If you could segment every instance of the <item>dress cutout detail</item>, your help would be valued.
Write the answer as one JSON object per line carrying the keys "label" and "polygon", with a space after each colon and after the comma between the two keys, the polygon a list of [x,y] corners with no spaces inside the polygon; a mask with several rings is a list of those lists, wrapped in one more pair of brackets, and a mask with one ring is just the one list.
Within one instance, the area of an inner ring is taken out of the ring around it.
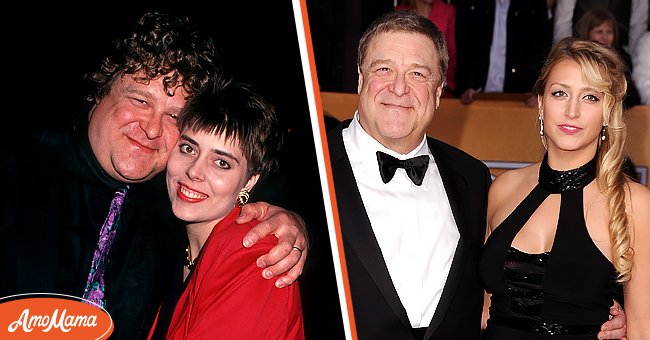
{"label": "dress cutout detail", "polygon": [[[536,339],[594,339],[602,324],[608,320],[610,307],[614,298],[621,302],[619,294],[620,287],[616,282],[616,272],[614,266],[598,249],[589,235],[584,218],[583,199],[583,188],[595,178],[595,159],[580,168],[568,171],[581,175],[578,181],[574,176],[566,177],[566,172],[558,172],[547,167],[545,156],[540,172],[540,182],[550,179],[557,180],[559,175],[570,179],[570,185],[561,180],[550,187],[548,182],[539,183],[503,222],[493,231],[485,245],[479,266],[480,274],[487,292],[492,294],[488,325],[483,340]],[[539,254],[528,254],[511,247],[512,241],[531,216],[552,193],[548,188],[561,192],[560,207],[556,232],[551,251]],[[544,167],[557,173],[545,172]]]}

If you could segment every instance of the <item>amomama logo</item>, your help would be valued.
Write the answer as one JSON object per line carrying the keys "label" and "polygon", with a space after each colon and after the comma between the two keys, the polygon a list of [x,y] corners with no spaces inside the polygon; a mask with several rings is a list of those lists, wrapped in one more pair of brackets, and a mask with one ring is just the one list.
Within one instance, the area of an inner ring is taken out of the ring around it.
{"label": "amomama logo", "polygon": [[72,296],[56,294],[35,293],[16,295],[0,298],[0,339],[9,339],[107,339],[113,331],[114,326],[111,318],[107,311],[94,303]]}

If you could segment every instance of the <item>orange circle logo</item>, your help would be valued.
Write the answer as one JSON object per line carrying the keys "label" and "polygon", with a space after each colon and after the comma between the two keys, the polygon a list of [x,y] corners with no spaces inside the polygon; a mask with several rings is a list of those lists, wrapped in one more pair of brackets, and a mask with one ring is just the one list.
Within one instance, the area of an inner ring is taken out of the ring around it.
{"label": "orange circle logo", "polygon": [[89,301],[77,297],[60,294],[42,293],[34,293],[9,296],[0,298],[0,338],[7,339],[107,339],[113,331],[114,325],[111,317],[105,309]]}

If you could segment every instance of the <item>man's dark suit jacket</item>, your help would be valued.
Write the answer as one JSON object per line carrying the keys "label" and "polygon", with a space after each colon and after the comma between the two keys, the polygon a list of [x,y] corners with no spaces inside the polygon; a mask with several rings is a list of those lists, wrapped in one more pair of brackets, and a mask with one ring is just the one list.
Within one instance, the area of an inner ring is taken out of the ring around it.
{"label": "man's dark suit jacket", "polygon": [[[81,110],[71,123],[66,118],[60,119],[62,126],[50,126],[44,131],[39,130],[20,139],[20,144],[10,150],[4,149],[6,155],[0,163],[0,195],[0,296],[28,293],[54,293],[81,297],[84,291],[100,230],[116,189],[126,185],[111,178],[100,166],[92,151],[87,134],[88,110]],[[163,172],[147,183],[131,184],[123,204],[116,233],[105,268],[106,308],[114,323],[114,330],[110,338],[134,340],[146,338],[171,279],[173,264],[182,256],[187,239],[184,228],[173,215],[166,193],[165,177]]]}
{"label": "man's dark suit jacket", "polygon": [[[424,339],[478,339],[480,335],[480,324],[483,299],[483,289],[477,273],[477,264],[484,240],[486,223],[487,193],[491,180],[487,167],[481,162],[462,151],[435,139],[428,138],[428,146],[437,164],[460,235],[460,239],[440,301]],[[351,296],[358,339],[382,340],[415,339],[406,311],[401,302],[392,281],[362,201],[342,139],[342,130],[350,124],[347,119],[328,133],[329,150]]]}

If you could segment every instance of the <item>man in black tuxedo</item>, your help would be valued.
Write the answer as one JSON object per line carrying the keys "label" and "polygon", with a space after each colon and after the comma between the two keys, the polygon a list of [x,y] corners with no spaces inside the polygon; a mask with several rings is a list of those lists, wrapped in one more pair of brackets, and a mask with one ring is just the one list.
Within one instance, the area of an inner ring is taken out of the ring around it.
{"label": "man in black tuxedo", "polygon": [[[440,32],[431,21],[412,12],[392,11],[377,19],[366,31],[360,40],[358,50],[359,102],[357,111],[352,119],[341,122],[328,133],[329,149],[354,317],[358,340],[480,339],[484,291],[477,273],[477,265],[485,236],[487,195],[491,180],[489,170],[483,163],[464,152],[441,141],[426,136],[426,131],[440,102],[448,61],[447,47]],[[613,319],[605,323],[598,337],[619,339],[625,337],[625,318],[618,306],[613,306]]]}
{"label": "man in black tuxedo", "polygon": [[[428,19],[411,12],[390,12],[375,21],[361,38],[358,51],[359,105],[354,118],[343,122],[328,133],[330,154],[357,335],[359,339],[479,339],[483,292],[477,273],[477,261],[485,237],[487,194],[491,179],[488,169],[483,163],[462,151],[440,141],[426,136],[426,131],[439,104],[448,63],[447,47],[439,30]],[[394,159],[412,159],[400,164]]]}

